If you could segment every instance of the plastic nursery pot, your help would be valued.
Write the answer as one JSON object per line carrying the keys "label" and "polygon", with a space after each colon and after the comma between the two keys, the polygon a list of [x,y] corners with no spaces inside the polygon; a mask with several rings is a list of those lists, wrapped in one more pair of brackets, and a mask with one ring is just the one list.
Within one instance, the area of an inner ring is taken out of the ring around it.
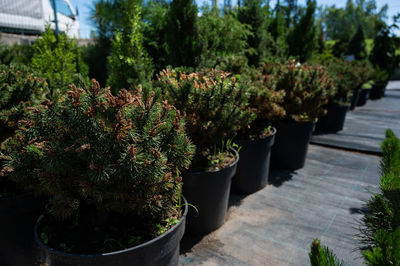
{"label": "plastic nursery pot", "polygon": [[369,97],[369,96],[371,89],[362,89],[360,92],[358,101],[356,105],[357,106],[361,106],[365,105]]}
{"label": "plastic nursery pot", "polygon": [[194,206],[195,206],[198,212],[193,208],[189,208],[187,220],[187,234],[192,235],[201,235],[206,234],[219,228],[224,223],[227,210],[232,179],[236,172],[237,164],[239,160],[239,155],[235,150],[236,156],[236,160],[232,164],[225,168],[214,171],[192,172],[187,172],[182,174],[183,180],[183,192],[187,198],[187,201]]}
{"label": "plastic nursery pot", "polygon": [[360,89],[355,89],[357,90],[353,90],[351,97],[351,99],[350,110],[354,110],[358,102],[360,93]]}
{"label": "plastic nursery pot", "polygon": [[241,160],[238,162],[236,174],[232,181],[232,187],[235,192],[250,194],[257,191],[265,187],[268,182],[270,163],[271,148],[274,143],[276,130],[274,127],[272,134],[263,138],[236,141],[237,144],[242,147],[239,153]]}
{"label": "plastic nursery pot", "polygon": [[40,249],[41,257],[41,261],[47,263],[46,265],[61,266],[105,266],[146,265],[153,266],[174,265],[178,265],[180,242],[185,230],[185,222],[188,210],[187,202],[185,198],[183,198],[183,205],[185,206],[184,213],[180,221],[168,231],[158,237],[144,243],[131,248],[113,252],[100,254],[83,255],[79,254],[70,254],[58,251],[47,246],[42,242],[38,234],[38,222],[35,226],[34,238]]}
{"label": "plastic nursery pot", "polygon": [[343,130],[346,114],[350,106],[349,104],[329,104],[327,107],[327,114],[319,119],[316,125],[316,131],[319,132],[337,132]]}
{"label": "plastic nursery pot", "polygon": [[27,265],[36,265],[37,251],[36,246],[34,242],[33,235],[35,223],[44,208],[44,202],[34,197],[32,193],[26,193],[17,196],[0,199],[0,265],[4,266]]}
{"label": "plastic nursery pot", "polygon": [[372,86],[369,96],[370,99],[379,99],[383,97],[385,92],[385,87],[386,89],[387,82],[383,82],[381,83],[377,83]]}
{"label": "plastic nursery pot", "polygon": [[275,139],[275,143],[272,149],[272,163],[275,168],[291,170],[301,169],[304,166],[310,138],[315,127],[315,122],[283,122],[276,125],[277,132]]}

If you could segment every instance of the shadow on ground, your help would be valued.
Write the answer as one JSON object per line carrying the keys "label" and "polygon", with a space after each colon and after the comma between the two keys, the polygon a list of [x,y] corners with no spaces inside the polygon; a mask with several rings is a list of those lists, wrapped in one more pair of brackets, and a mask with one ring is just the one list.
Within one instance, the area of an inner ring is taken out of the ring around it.
{"label": "shadow on ground", "polygon": [[291,171],[287,170],[277,169],[271,169],[271,170],[268,181],[269,184],[275,186],[275,187],[279,187],[285,182],[290,181],[295,173]]}

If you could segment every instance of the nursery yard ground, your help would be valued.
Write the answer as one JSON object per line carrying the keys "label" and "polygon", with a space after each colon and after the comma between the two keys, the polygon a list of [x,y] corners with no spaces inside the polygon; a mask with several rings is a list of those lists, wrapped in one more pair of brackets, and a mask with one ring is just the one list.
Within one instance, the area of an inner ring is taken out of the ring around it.
{"label": "nursery yard ground", "polygon": [[400,133],[400,82],[390,82],[384,98],[373,101],[369,100],[366,105],[348,113],[344,130],[336,135],[330,134],[318,137],[325,139],[313,142],[344,149],[338,149],[314,145],[310,145],[305,167],[295,172],[276,170],[271,172],[270,183],[266,188],[248,196],[232,194],[226,223],[219,229],[201,239],[185,238],[182,244],[181,265],[309,265],[308,254],[310,244],[314,238],[319,238],[322,244],[330,247],[336,255],[350,265],[364,265],[358,246],[357,234],[360,220],[363,216],[363,205],[379,187],[379,156],[344,150],[345,149],[373,153],[380,153],[379,145],[384,138],[384,130],[391,127],[396,134]]}

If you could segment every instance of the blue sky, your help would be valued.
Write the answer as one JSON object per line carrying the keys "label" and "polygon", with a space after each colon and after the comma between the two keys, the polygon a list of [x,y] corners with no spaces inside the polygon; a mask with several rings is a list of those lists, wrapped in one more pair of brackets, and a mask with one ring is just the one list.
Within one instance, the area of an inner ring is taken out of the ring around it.
{"label": "blue sky", "polygon": [[[90,11],[96,0],[70,0],[71,4],[79,9],[79,13],[80,31],[82,38],[88,38],[93,27],[90,20]],[[389,7],[388,12],[388,16],[389,18],[396,14],[400,11],[400,0],[376,0],[378,8],[381,8],[384,4],[388,4]],[[336,5],[336,7],[343,7],[348,0],[317,0],[318,5],[326,5],[330,6],[332,5]],[[197,4],[201,5],[206,1],[204,0],[197,0]],[[304,4],[306,0],[298,0],[298,4]],[[272,0],[270,5],[274,6],[277,0]],[[219,0],[220,3],[224,0]]]}

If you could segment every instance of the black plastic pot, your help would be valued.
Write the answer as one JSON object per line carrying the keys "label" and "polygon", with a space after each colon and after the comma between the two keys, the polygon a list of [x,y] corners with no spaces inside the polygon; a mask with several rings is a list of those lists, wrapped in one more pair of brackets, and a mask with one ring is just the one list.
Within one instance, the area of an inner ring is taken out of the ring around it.
{"label": "black plastic pot", "polygon": [[219,228],[224,223],[227,210],[232,179],[236,172],[237,164],[239,160],[239,156],[236,152],[237,158],[234,163],[227,167],[216,171],[192,172],[183,173],[183,190],[188,202],[197,208],[198,214],[194,208],[189,208],[187,220],[187,228],[186,232],[191,235],[199,235],[206,234]]}
{"label": "black plastic pot", "polygon": [[380,83],[374,84],[370,92],[369,98],[372,99],[379,99],[383,97],[385,92],[385,87],[386,89],[387,82],[383,82],[385,83]]}
{"label": "black plastic pot", "polygon": [[343,130],[346,114],[350,106],[349,104],[331,104],[327,106],[327,114],[319,119],[316,125],[316,131],[319,132],[337,132]]}
{"label": "black plastic pot", "polygon": [[232,181],[233,190],[236,192],[249,194],[257,191],[263,188],[267,185],[268,181],[270,162],[271,148],[274,143],[276,130],[275,128],[273,134],[263,138],[251,140],[240,140],[236,141],[238,145],[242,147],[239,153],[241,160],[238,162],[236,174]]}
{"label": "black plastic pot", "polygon": [[149,241],[134,247],[114,252],[99,254],[88,255],[70,254],[57,251],[47,246],[43,243],[38,235],[38,222],[35,226],[35,241],[39,246],[41,253],[41,262],[48,263],[45,265],[58,266],[112,266],[139,265],[159,266],[168,265],[178,265],[179,255],[179,250],[180,242],[185,230],[185,222],[188,210],[187,201],[183,198],[185,208],[184,213],[179,223],[162,235]]}
{"label": "black plastic pot", "polygon": [[357,106],[361,106],[365,105],[367,101],[369,98],[369,96],[371,89],[362,89],[360,92],[358,101],[356,105]]}
{"label": "black plastic pot", "polygon": [[310,138],[315,127],[315,122],[284,122],[276,125],[277,133],[276,132],[275,143],[272,149],[272,163],[275,168],[291,170],[301,169],[304,166]]}
{"label": "black plastic pot", "polygon": [[5,266],[17,266],[15,265],[27,266],[34,265],[37,257],[37,250],[34,242],[33,235],[35,223],[44,208],[44,202],[35,198],[32,193],[27,193],[18,196],[0,199],[0,265]]}
{"label": "black plastic pot", "polygon": [[350,110],[354,110],[354,108],[355,108],[357,104],[359,99],[360,93],[361,90],[359,89],[355,90],[353,90],[351,97],[351,99]]}

